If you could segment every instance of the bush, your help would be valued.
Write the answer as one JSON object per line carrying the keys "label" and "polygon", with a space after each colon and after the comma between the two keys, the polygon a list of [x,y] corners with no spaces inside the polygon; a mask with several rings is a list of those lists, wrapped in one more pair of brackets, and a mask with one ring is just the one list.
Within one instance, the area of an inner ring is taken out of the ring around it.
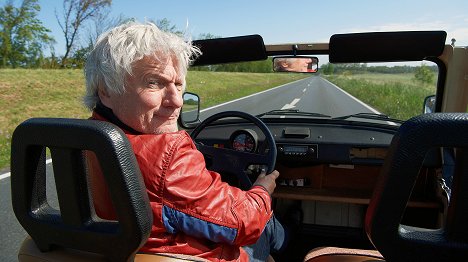
{"label": "bush", "polygon": [[424,65],[422,65],[416,69],[415,74],[415,79],[423,83],[428,83],[428,84],[433,82],[435,76],[434,75],[434,74],[429,67],[423,64]]}

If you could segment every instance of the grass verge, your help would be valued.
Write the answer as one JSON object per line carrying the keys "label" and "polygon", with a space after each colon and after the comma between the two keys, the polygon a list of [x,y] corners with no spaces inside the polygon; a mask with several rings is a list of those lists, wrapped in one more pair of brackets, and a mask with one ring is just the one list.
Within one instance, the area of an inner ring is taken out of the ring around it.
{"label": "grass verge", "polygon": [[435,94],[436,90],[436,83],[425,84],[415,80],[413,74],[357,74],[355,75],[343,75],[325,76],[328,80],[375,109],[384,114],[397,119],[406,120],[423,112],[424,97]]}

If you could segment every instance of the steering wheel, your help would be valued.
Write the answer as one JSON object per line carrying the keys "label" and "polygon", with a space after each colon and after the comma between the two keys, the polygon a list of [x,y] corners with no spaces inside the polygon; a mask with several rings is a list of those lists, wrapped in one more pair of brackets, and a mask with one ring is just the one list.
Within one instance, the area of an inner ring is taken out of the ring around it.
{"label": "steering wheel", "polygon": [[266,154],[253,153],[249,152],[242,152],[227,148],[222,148],[204,145],[200,143],[195,142],[198,150],[204,155],[212,159],[212,165],[210,166],[210,170],[220,173],[235,173],[240,183],[240,188],[244,190],[251,188],[253,183],[250,179],[246,171],[249,165],[267,165],[267,174],[270,174],[274,169],[276,161],[277,151],[276,144],[273,136],[267,126],[258,118],[248,113],[237,111],[225,111],[211,116],[206,119],[195,128],[191,133],[191,138],[195,141],[200,132],[210,124],[215,121],[224,118],[235,117],[247,120],[253,123],[261,130],[265,137],[265,140],[268,144],[269,149]]}

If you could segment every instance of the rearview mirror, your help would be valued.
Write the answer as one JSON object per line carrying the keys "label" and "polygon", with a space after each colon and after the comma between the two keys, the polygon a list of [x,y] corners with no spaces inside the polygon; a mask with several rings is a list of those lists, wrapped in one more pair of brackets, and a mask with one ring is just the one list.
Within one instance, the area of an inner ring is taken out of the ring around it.
{"label": "rearview mirror", "polygon": [[318,68],[318,57],[298,56],[282,56],[280,57],[273,57],[273,70],[276,72],[294,72],[309,73],[313,73],[317,72]]}
{"label": "rearview mirror", "polygon": [[199,119],[200,101],[199,96],[193,93],[187,92],[186,91],[183,95],[183,104],[180,115],[179,120],[178,118],[179,125],[185,128],[192,128],[199,123]]}

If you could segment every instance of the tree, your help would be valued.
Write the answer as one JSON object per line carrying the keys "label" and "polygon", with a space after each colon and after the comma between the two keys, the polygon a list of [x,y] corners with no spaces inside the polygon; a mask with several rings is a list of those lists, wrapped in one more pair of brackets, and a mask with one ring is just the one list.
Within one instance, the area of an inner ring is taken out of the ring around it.
{"label": "tree", "polygon": [[423,64],[415,70],[415,79],[421,82],[426,83],[432,83],[434,79],[434,74],[429,67],[424,64]]}
{"label": "tree", "polygon": [[0,10],[0,67],[38,67],[43,58],[43,50],[45,46],[54,44],[54,39],[47,34],[51,32],[42,25],[41,21],[36,18],[40,8],[37,0],[23,0],[21,7],[15,7],[12,0],[9,0]]}
{"label": "tree", "polygon": [[70,66],[76,68],[81,68],[84,66],[86,59],[88,55],[91,51],[97,39],[100,35],[106,31],[123,23],[134,20],[131,18],[126,18],[122,15],[115,17],[111,17],[108,12],[103,12],[98,15],[92,18],[92,22],[85,35],[86,37],[86,42],[81,46],[74,49],[69,56],[66,62],[67,66]]}
{"label": "tree", "polygon": [[184,36],[184,32],[180,30],[178,30],[176,26],[171,23],[167,18],[162,18],[164,19],[156,20],[155,25],[161,30],[166,32],[170,32],[180,36]]}
{"label": "tree", "polygon": [[75,42],[78,38],[79,32],[85,22],[89,19],[97,16],[107,8],[111,6],[112,0],[64,0],[63,7],[63,22],[59,18],[56,11],[56,17],[59,24],[64,34],[66,47],[64,56],[62,58],[62,68],[67,64],[67,59],[72,52],[76,42]]}
{"label": "tree", "polygon": [[122,24],[126,22],[133,21],[133,18],[127,18],[121,14],[117,17],[110,16],[109,10],[105,10],[92,18],[92,24],[88,28],[86,33],[87,37],[87,42],[85,48],[91,49],[94,45],[98,37],[105,32],[110,29]]}
{"label": "tree", "polygon": [[210,39],[221,38],[221,36],[217,36],[210,33],[202,33],[197,36],[199,37],[196,37],[196,40],[201,40]]}
{"label": "tree", "polygon": [[334,67],[335,68],[333,64],[329,63],[321,65],[320,70],[323,74],[328,75],[333,75],[334,71]]}

